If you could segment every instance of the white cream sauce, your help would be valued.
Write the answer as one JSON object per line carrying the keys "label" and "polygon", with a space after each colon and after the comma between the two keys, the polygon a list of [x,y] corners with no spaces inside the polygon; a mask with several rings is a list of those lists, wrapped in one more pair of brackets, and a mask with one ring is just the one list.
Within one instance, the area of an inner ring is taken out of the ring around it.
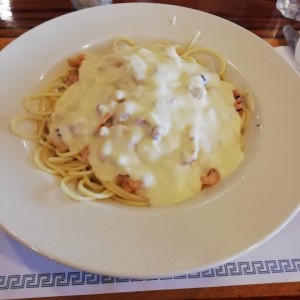
{"label": "white cream sauce", "polygon": [[[230,174],[239,164],[243,158],[243,152],[241,148],[241,118],[234,108],[233,85],[220,79],[218,75],[201,66],[194,61],[187,62],[177,55],[175,46],[154,44],[135,47],[125,45],[102,54],[87,55],[80,68],[79,80],[68,89],[57,103],[50,130],[59,129],[64,141],[71,150],[82,150],[87,144],[89,148],[89,161],[96,175],[100,180],[114,182],[118,175],[129,175],[131,179],[143,181],[144,188],[137,192],[148,198],[152,205],[166,205],[184,200],[194,195],[201,190],[200,177],[207,174],[210,169],[215,168],[222,178]],[[99,126],[108,112],[113,118],[111,126]]]}

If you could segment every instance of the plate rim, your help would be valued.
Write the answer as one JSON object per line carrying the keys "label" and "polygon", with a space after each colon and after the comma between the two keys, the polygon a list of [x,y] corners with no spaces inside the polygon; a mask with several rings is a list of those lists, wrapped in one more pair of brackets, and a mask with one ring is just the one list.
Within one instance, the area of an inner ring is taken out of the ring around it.
{"label": "plate rim", "polygon": [[[2,54],[9,55],[9,51],[14,51],[18,44],[22,44],[23,40],[29,39],[33,32],[41,31],[45,28],[55,25],[60,20],[66,20],[66,18],[75,19],[76,16],[88,15],[89,10],[92,13],[98,11],[100,13],[104,11],[104,9],[111,10],[121,10],[128,7],[143,7],[146,5],[149,7],[155,7],[155,9],[166,9],[164,10],[172,9],[180,11],[193,11],[200,15],[205,14],[207,18],[222,20],[221,22],[227,24],[229,23],[237,28],[241,29],[248,34],[250,33],[254,39],[260,42],[264,42],[252,33],[249,32],[245,29],[231,22],[214,15],[189,8],[172,5],[164,4],[140,3],[123,3],[121,4],[115,4],[110,7],[116,7],[116,9],[108,7],[110,6],[90,8],[83,10],[74,12],[55,18],[40,25],[27,32],[19,38],[14,41],[2,50],[0,54],[0,65],[1,63],[1,58]],[[285,225],[299,209],[299,204],[293,203],[293,209],[282,219],[280,224],[270,232],[268,236],[258,240],[256,244],[249,247],[224,260],[220,260],[212,265],[218,264],[222,261],[230,260],[247,252],[253,249],[253,247],[257,247],[266,241]],[[177,275],[183,273],[183,270],[178,267],[178,273],[175,270],[171,271],[158,270],[154,271],[148,271],[144,272],[140,270],[132,270],[118,274],[114,271],[110,273],[108,269],[103,272],[109,275],[140,277],[151,277],[168,275],[173,274]],[[8,226],[3,225],[1,221],[0,227],[4,228],[15,238],[32,249],[37,247],[36,246],[23,240],[21,236],[14,230],[10,230]],[[52,259],[55,257],[55,261],[59,261],[61,263],[74,266],[83,269],[82,266],[68,263],[63,259],[61,260],[52,253],[47,255],[44,250],[35,250],[39,253]],[[196,269],[188,268],[185,272],[195,271]],[[202,268],[212,267],[210,264],[204,266],[204,263]],[[293,77],[293,75],[289,75],[289,79]],[[177,215],[181,213],[175,210]],[[92,269],[90,270],[94,272],[98,270]],[[46,73],[49,70],[45,70]]]}

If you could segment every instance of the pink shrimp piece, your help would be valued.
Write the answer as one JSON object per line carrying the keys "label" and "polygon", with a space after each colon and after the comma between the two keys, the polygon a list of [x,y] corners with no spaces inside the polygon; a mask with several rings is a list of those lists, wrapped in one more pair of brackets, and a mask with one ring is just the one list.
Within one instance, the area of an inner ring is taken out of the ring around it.
{"label": "pink shrimp piece", "polygon": [[70,70],[67,76],[66,75],[65,84],[68,84],[66,85],[70,86],[79,80],[79,77],[78,70]]}
{"label": "pink shrimp piece", "polygon": [[142,181],[137,180],[133,180],[127,175],[118,175],[116,179],[116,184],[129,193],[135,193],[137,190],[142,188],[143,186],[143,185]]}
{"label": "pink shrimp piece", "polygon": [[209,171],[206,176],[201,176],[201,182],[204,187],[207,186],[212,186],[216,184],[220,179],[220,177],[219,172],[215,169],[213,168],[209,170]]}
{"label": "pink shrimp piece", "polygon": [[79,73],[78,71],[80,67],[82,62],[85,58],[85,56],[84,54],[80,54],[74,58],[71,58],[68,60],[69,66],[73,69],[69,70],[69,71],[67,76],[65,80],[65,83],[70,86],[71,85],[75,83],[75,82],[79,80]]}
{"label": "pink shrimp piece", "polygon": [[233,95],[235,99],[235,103],[234,105],[236,110],[240,115],[241,117],[242,115],[244,110],[243,107],[242,99],[240,94],[238,90],[236,89],[233,90]]}
{"label": "pink shrimp piece", "polygon": [[79,68],[80,68],[82,62],[85,58],[85,55],[84,54],[80,54],[78,55],[74,58],[70,58],[68,61],[70,67],[73,67],[78,69]]}
{"label": "pink shrimp piece", "polygon": [[86,162],[88,162],[89,148],[89,147],[87,144],[83,149],[81,153],[82,155],[83,160]]}

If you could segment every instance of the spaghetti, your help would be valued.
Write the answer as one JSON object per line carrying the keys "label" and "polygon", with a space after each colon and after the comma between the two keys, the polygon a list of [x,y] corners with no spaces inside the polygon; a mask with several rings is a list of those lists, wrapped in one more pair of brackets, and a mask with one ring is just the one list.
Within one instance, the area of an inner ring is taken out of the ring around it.
{"label": "spaghetti", "polygon": [[[146,193],[148,177],[136,176],[123,171],[113,179],[101,175],[101,171],[94,162],[96,155],[101,162],[104,172],[111,173],[111,166],[107,167],[107,163],[103,157],[108,153],[109,143],[101,142],[101,158],[93,149],[95,134],[93,134],[93,143],[85,146],[86,138],[82,134],[79,122],[68,125],[68,133],[62,125],[66,121],[61,121],[60,126],[56,126],[60,118],[59,109],[65,105],[69,111],[76,110],[65,99],[72,96],[73,86],[78,85],[81,79],[82,71],[88,73],[88,69],[81,69],[82,64],[86,59],[84,55],[80,55],[75,58],[69,60],[69,70],[59,76],[41,93],[29,98],[25,99],[24,104],[27,114],[13,119],[10,125],[13,132],[23,138],[39,142],[39,147],[34,156],[34,162],[41,170],[60,177],[60,187],[62,192],[70,198],[79,201],[101,200],[116,201],[127,205],[140,206],[148,206],[153,204]],[[189,76],[188,69],[199,71],[196,66],[201,66],[194,56],[199,53],[207,55],[218,61],[219,69],[216,76],[209,71],[191,79],[201,81],[201,88],[194,83],[174,87],[179,96],[184,90],[194,102],[195,98],[203,100],[206,93],[215,93],[205,90],[213,90],[216,81],[224,76],[226,68],[226,62],[219,54],[207,49],[193,49],[196,37],[186,50],[181,46],[173,46],[158,44],[150,47],[138,45],[134,42],[124,38],[115,40],[111,50],[102,55],[108,65],[97,65],[97,72],[105,72],[108,67],[125,70],[123,76],[112,74],[117,78],[112,85],[120,84],[112,93],[116,96],[113,102],[114,108],[103,102],[96,106],[101,120],[97,127],[97,139],[105,140],[115,130],[115,136],[127,134],[132,123],[127,123],[129,119],[133,119],[134,104],[128,101],[128,92],[134,82],[139,90],[143,84],[156,85],[145,74],[147,67],[152,68],[154,73],[159,71],[153,61],[169,55],[169,59],[182,63],[184,71],[180,77]],[[188,137],[187,144],[191,148],[180,150],[172,150],[180,160],[182,169],[193,168],[198,161],[199,144],[194,141],[199,138],[192,126],[179,129],[186,134],[182,138]],[[235,122],[239,127],[239,146],[234,155],[238,156],[238,161],[233,163],[236,166],[242,158],[242,139],[249,117],[249,113],[244,101],[245,95],[240,93],[234,88],[232,92],[233,106],[239,119],[234,115]],[[153,124],[149,125],[154,120],[136,117],[133,125],[143,127],[151,138],[151,145],[162,143],[166,130],[172,131],[167,128]],[[205,167],[205,173],[198,174],[199,182],[195,186],[205,187],[215,184],[223,174],[214,167],[201,162]],[[22,130],[22,124],[25,120],[36,124],[37,128],[32,136]],[[147,158],[148,152],[147,147],[141,148],[141,139],[133,145],[142,149],[143,159],[149,159],[148,167],[155,163],[156,158]],[[117,160],[122,165],[127,163],[125,155],[120,153]],[[114,107],[127,106],[127,111],[118,114]],[[131,62],[135,73],[128,72],[128,61]],[[153,57],[148,66],[142,67],[149,57]],[[140,128],[131,139],[139,139]],[[231,109],[226,107],[228,116],[232,116]],[[162,94],[167,100],[168,92],[163,90]],[[80,136],[79,140],[72,143],[76,136]],[[81,110],[78,102],[76,111]],[[110,93],[105,93],[106,97],[111,97]],[[122,134],[117,132],[116,125]],[[224,144],[229,139],[224,138]],[[188,79],[182,78],[183,83]],[[73,136],[69,135],[71,129]],[[170,98],[170,103],[175,100]],[[135,92],[131,93],[132,98]],[[99,81],[104,80],[99,77]],[[126,170],[134,167],[130,166]],[[114,160],[111,165],[115,164]]]}

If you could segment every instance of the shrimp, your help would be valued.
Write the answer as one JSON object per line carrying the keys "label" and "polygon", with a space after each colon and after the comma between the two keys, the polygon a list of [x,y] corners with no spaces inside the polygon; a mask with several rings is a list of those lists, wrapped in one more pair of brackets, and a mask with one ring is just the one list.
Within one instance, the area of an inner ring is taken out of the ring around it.
{"label": "shrimp", "polygon": [[234,105],[236,110],[240,115],[241,117],[243,113],[244,108],[243,110],[243,105],[241,96],[238,90],[236,89],[233,90],[233,95],[235,99],[235,103]]}
{"label": "shrimp", "polygon": [[85,59],[85,55],[84,54],[80,54],[74,58],[69,59],[68,62],[70,67],[73,67],[79,69],[83,60]]}
{"label": "shrimp", "polygon": [[68,74],[65,79],[64,82],[66,85],[70,86],[79,80],[79,75],[78,70],[70,70],[68,73]]}
{"label": "shrimp", "polygon": [[85,59],[85,55],[84,54],[80,54],[74,58],[69,59],[68,62],[70,67],[74,69],[69,70],[67,77],[66,75],[65,83],[70,86],[71,85],[75,83],[75,82],[79,80],[79,69],[83,60]]}
{"label": "shrimp", "polygon": [[87,144],[82,150],[82,159],[86,162],[88,162],[89,148],[89,147]]}
{"label": "shrimp", "polygon": [[212,186],[216,184],[220,179],[220,177],[219,172],[215,169],[213,168],[208,171],[207,175],[203,176],[201,176],[201,182],[204,187],[207,186]]}
{"label": "shrimp", "polygon": [[116,179],[116,184],[129,193],[135,193],[137,190],[142,188],[143,186],[143,185],[142,181],[137,180],[133,180],[127,175],[118,175]]}

